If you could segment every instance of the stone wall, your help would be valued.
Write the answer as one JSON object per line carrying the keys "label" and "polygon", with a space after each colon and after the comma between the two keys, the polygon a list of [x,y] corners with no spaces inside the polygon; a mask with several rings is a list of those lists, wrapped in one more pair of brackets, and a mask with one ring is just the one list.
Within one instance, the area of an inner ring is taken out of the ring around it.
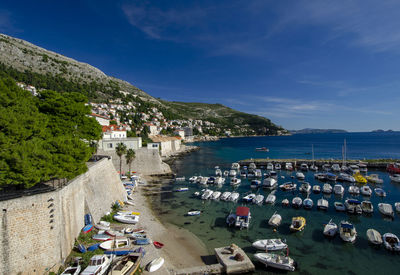
{"label": "stone wall", "polygon": [[0,226],[1,230],[0,239],[1,248],[0,259],[0,274],[42,274],[47,270],[60,264],[69,254],[79,233],[84,225],[84,214],[91,213],[96,223],[110,208],[112,203],[119,199],[123,200],[126,193],[110,160],[104,159],[90,164],[89,171],[73,180],[61,190],[30,196],[0,202]]}

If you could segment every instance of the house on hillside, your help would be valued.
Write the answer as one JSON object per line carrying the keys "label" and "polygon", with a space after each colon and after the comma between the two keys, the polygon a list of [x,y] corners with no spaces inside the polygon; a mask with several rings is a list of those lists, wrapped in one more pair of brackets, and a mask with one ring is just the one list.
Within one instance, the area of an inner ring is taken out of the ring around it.
{"label": "house on hillside", "polygon": [[154,142],[152,143],[157,143],[159,144],[160,152],[161,156],[167,156],[171,154],[180,150],[181,142],[181,137],[177,137],[159,136],[149,136],[149,138]]}
{"label": "house on hillside", "polygon": [[142,137],[133,137],[127,138],[127,130],[125,125],[118,126],[116,125],[110,125],[108,126],[103,126],[103,137],[99,143],[99,149],[106,151],[111,151],[116,149],[118,143],[122,143],[126,145],[127,149],[138,149],[142,147]]}
{"label": "house on hillside", "polygon": [[109,126],[110,124],[110,119],[108,117],[93,113],[91,114],[90,115],[90,116],[95,118],[101,126]]}

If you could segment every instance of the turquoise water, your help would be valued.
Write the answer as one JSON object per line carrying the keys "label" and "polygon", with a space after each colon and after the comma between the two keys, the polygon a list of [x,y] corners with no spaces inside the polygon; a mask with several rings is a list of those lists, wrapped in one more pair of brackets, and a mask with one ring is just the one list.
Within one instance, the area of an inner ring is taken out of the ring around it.
{"label": "turquoise water", "polygon": [[[290,249],[290,256],[298,262],[299,268],[293,273],[304,274],[319,274],[323,272],[327,274],[398,274],[400,266],[400,255],[390,253],[382,247],[376,248],[369,245],[365,234],[368,228],[374,228],[382,233],[391,232],[400,236],[400,216],[396,214],[393,220],[384,219],[377,210],[377,204],[382,201],[393,204],[400,199],[400,185],[391,183],[387,173],[383,171],[369,171],[369,173],[377,173],[384,181],[383,188],[387,193],[387,197],[382,199],[373,194],[370,199],[374,205],[374,213],[370,216],[359,216],[335,212],[333,205],[334,201],[343,201],[350,196],[347,191],[348,184],[342,184],[347,189],[343,197],[324,196],[329,202],[329,210],[325,212],[316,210],[316,201],[324,195],[311,193],[310,197],[314,202],[313,210],[296,209],[281,206],[280,202],[285,198],[291,199],[296,196],[305,197],[299,192],[284,192],[280,190],[276,191],[277,201],[275,205],[265,205],[260,206],[249,204],[252,216],[250,228],[242,231],[227,227],[225,222],[226,216],[238,206],[246,204],[241,202],[203,201],[191,195],[195,192],[205,187],[186,182],[164,184],[163,189],[167,191],[186,186],[190,187],[190,192],[172,193],[163,193],[153,205],[163,221],[185,228],[197,235],[213,254],[213,248],[235,243],[242,247],[250,257],[257,251],[250,246],[252,242],[258,239],[273,238],[286,239]],[[264,157],[277,158],[310,158],[311,144],[314,144],[316,158],[340,158],[343,139],[346,138],[349,159],[377,158],[400,158],[400,134],[355,134],[298,135],[287,137],[264,137],[225,139],[215,142],[200,143],[201,150],[176,161],[173,168],[179,176],[206,175],[213,175],[217,164],[224,170],[228,169],[232,162],[251,157],[256,158]],[[354,224],[359,234],[354,244],[343,243],[338,235],[331,241],[322,235],[323,225],[331,219],[338,224],[342,220],[348,220]],[[290,233],[289,228],[293,216],[304,216],[308,222],[304,232]],[[276,233],[268,225],[267,221],[276,210],[284,218]],[[242,184],[236,189],[242,196],[250,191],[250,181],[242,178]],[[256,274],[269,274],[282,273],[278,270],[266,269],[262,264],[256,264]],[[282,170],[278,175],[278,185],[291,179],[292,173]],[[185,213],[191,209],[199,209],[203,211],[202,216],[186,217]],[[306,172],[306,180],[312,184],[324,184],[314,179],[313,172]],[[211,185],[210,189],[219,191],[232,190],[231,186],[227,183],[220,188]],[[255,152],[254,148],[263,146],[268,147],[270,152]],[[270,191],[261,189],[257,192],[266,197]],[[357,199],[364,200],[361,194]]]}

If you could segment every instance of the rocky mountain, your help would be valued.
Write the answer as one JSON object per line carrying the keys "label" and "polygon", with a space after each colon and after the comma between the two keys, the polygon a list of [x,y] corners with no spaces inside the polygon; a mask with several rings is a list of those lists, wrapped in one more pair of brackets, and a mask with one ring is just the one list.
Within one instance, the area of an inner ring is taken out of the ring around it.
{"label": "rocky mountain", "polygon": [[306,129],[296,130],[290,130],[290,133],[295,134],[314,134],[331,133],[347,133],[347,131],[346,130],[336,129],[320,129],[304,128]]}
{"label": "rocky mountain", "polygon": [[110,99],[125,98],[129,95],[139,96],[142,101],[150,102],[171,113],[183,118],[200,119],[206,119],[226,128],[232,127],[236,124],[250,129],[249,134],[277,134],[286,130],[274,124],[267,118],[240,112],[219,104],[188,103],[180,102],[170,102],[157,99],[125,81],[107,75],[100,70],[90,65],[42,48],[23,40],[0,34],[0,73],[12,77],[17,80],[40,89],[50,89],[58,91],[79,91],[83,93],[92,101],[103,102]]}

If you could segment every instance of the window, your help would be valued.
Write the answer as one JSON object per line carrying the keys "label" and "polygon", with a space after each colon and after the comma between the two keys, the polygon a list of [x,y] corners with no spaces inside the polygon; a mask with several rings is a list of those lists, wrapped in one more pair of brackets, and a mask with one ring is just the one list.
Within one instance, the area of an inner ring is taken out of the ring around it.
{"label": "window", "polygon": [[107,147],[109,148],[113,148],[113,144],[111,143],[109,143]]}

